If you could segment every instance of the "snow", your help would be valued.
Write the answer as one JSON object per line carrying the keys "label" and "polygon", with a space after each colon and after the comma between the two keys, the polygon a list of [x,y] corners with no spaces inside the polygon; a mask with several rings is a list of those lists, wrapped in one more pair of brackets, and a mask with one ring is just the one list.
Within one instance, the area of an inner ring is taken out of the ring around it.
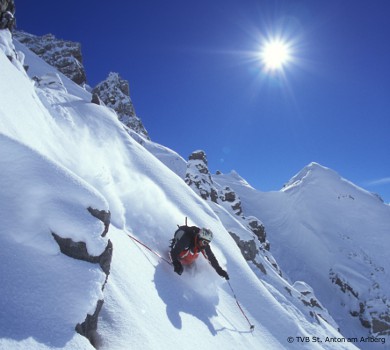
{"label": "snow", "polygon": [[[279,265],[292,281],[304,281],[314,288],[316,295],[333,316],[340,327],[343,334],[352,337],[362,335],[361,325],[348,322],[350,310],[360,311],[359,301],[347,293],[337,296],[339,287],[328,282],[331,277],[337,275],[342,281],[346,281],[360,297],[365,299],[371,312],[388,312],[388,305],[390,287],[388,272],[390,268],[387,249],[390,243],[390,207],[380,201],[378,197],[356,186],[333,171],[316,163],[311,163],[291,179],[280,192],[261,193],[247,185],[233,181],[231,174],[215,176],[214,179],[222,185],[230,185],[241,198],[246,214],[260,217],[267,229],[267,237],[271,244],[271,250]],[[363,348],[369,348],[368,344],[358,344]]]}
{"label": "snow", "polygon": [[[242,239],[254,238],[243,223],[222,206],[201,199],[184,182],[185,161],[176,152],[139,137],[133,137],[111,109],[90,103],[91,95],[37,57],[22,45],[15,41],[15,51],[8,31],[0,32],[0,139],[1,190],[0,271],[3,282],[0,286],[0,349],[94,349],[88,340],[75,331],[75,326],[94,312],[98,299],[104,299],[97,330],[98,349],[164,349],[168,348],[209,349],[220,347],[227,349],[300,349],[305,346],[298,339],[315,336],[323,339],[322,343],[310,341],[310,349],[352,349],[363,344],[325,342],[326,337],[342,338],[335,322],[325,309],[320,311],[329,323],[318,317],[313,318],[301,300],[306,292],[316,296],[326,308],[336,307],[331,301],[333,292],[325,281],[330,265],[340,274],[354,276],[359,292],[368,293],[366,275],[358,272],[366,265],[384,286],[380,291],[389,291],[388,276],[376,269],[382,266],[386,272],[390,268],[383,245],[390,225],[388,221],[389,208],[376,198],[344,181],[332,194],[333,205],[323,212],[320,199],[329,200],[329,189],[319,187],[323,180],[332,181],[338,176],[319,165],[310,165],[280,192],[262,193],[255,190],[236,173],[215,176],[215,182],[232,188],[240,195],[246,214],[258,217],[265,223],[271,244],[271,252],[258,253],[267,274],[261,274],[254,264],[246,262],[228,230],[239,232]],[[253,334],[226,281],[218,276],[202,257],[181,276],[174,274],[170,265],[130,238],[129,233],[166,258],[169,242],[178,224],[183,224],[186,216],[190,225],[207,226],[215,233],[212,248],[222,267],[228,271],[234,292],[243,310],[255,328]],[[61,253],[52,233],[86,243],[89,254],[97,256],[103,251],[109,239],[113,244],[113,258],[107,284],[102,288],[106,276],[98,265],[73,259]],[[110,211],[112,215],[109,233],[102,238],[103,224],[88,213],[87,207]],[[356,235],[357,224],[368,225],[365,220],[378,222],[376,235],[369,239],[362,234]],[[341,209],[351,217],[336,223],[343,231],[333,232],[332,227],[322,230]],[[283,268],[284,279],[274,265],[276,261]],[[336,238],[346,244],[335,247],[331,242]],[[29,66],[28,77],[23,69],[22,59]],[[344,258],[333,264],[342,249]],[[350,240],[358,250],[350,251]],[[374,250],[375,260],[367,261]],[[306,194],[316,187],[315,195]],[[346,316],[334,310],[334,315]],[[317,262],[308,267],[307,261]],[[306,217],[306,210],[314,217]],[[369,211],[369,217],[360,216]]]}

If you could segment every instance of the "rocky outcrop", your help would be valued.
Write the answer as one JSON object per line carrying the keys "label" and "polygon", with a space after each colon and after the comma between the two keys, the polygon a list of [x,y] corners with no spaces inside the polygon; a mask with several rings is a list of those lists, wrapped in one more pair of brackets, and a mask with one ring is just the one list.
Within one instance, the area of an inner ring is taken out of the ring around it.
{"label": "rocky outcrop", "polygon": [[110,72],[108,78],[100,83],[93,89],[92,93],[100,98],[101,101],[108,107],[112,108],[117,114],[120,121],[129,128],[147,139],[150,139],[148,133],[140,120],[137,116],[130,96],[129,83],[120,77],[118,73],[114,73]]}
{"label": "rocky outcrop", "polygon": [[51,232],[54,238],[59,246],[62,253],[70,257],[78,260],[82,260],[90,263],[99,264],[105,274],[106,274],[107,278],[110,272],[110,267],[113,247],[111,241],[109,240],[105,250],[102,254],[98,256],[94,256],[89,254],[85,242],[75,242],[69,238],[63,238],[56,234],[57,233]]}
{"label": "rocky outcrop", "polygon": [[104,302],[103,300],[99,300],[96,307],[95,311],[92,315],[88,314],[84,322],[80,324],[79,322],[76,327],[76,331],[80,334],[86,337],[95,348],[97,348],[98,343],[97,336],[97,332],[96,334],[97,329],[98,317],[101,310],[103,306]]}
{"label": "rocky outcrop", "polygon": [[[60,248],[61,252],[69,257],[95,264],[99,264],[106,276],[106,280],[102,286],[103,291],[109,275],[113,251],[113,246],[111,241],[109,239],[105,250],[98,256],[89,255],[85,242],[75,242],[69,238],[64,238],[52,231],[53,236]],[[96,333],[99,314],[105,300],[100,299],[97,303],[94,313],[92,315],[88,314],[84,322],[77,324],[75,328],[77,332],[89,339],[92,345],[96,347]],[[89,207],[87,210],[96,218],[103,222],[104,226],[104,230],[102,233],[103,238],[107,233],[109,228],[111,215],[109,211],[100,210]]]}
{"label": "rocky outcrop", "polygon": [[291,296],[296,298],[302,302],[306,307],[309,313],[309,315],[319,323],[321,323],[321,320],[324,320],[330,324],[335,328],[338,329],[338,326],[330,315],[328,311],[321,303],[317,298],[314,293],[313,289],[306,283],[302,281],[297,281],[290,287],[285,287],[285,288]]}
{"label": "rocky outcrop", "polygon": [[240,198],[236,195],[236,194],[230,187],[226,186],[221,190],[220,191],[219,197],[221,201],[230,203],[232,209],[236,215],[240,216],[243,212]]}
{"label": "rocky outcrop", "polygon": [[56,68],[65,75],[77,84],[82,85],[86,83],[86,74],[82,62],[81,44],[80,43],[58,39],[53,34],[47,34],[43,36],[37,36],[21,31],[14,31],[14,38],[26,46],[32,51],[39,56],[49,64]]}
{"label": "rocky outcrop", "polygon": [[[359,318],[361,325],[369,330],[371,334],[382,336],[390,336],[390,301],[384,296],[362,295],[358,292],[357,288],[352,285],[351,284],[346,277],[336,272],[331,269],[329,275],[331,281],[340,288],[341,292],[345,294],[348,302],[344,305],[349,308],[349,313],[354,317]],[[379,285],[375,282],[371,289],[372,290],[379,290]]]}
{"label": "rocky outcrop", "polygon": [[187,164],[187,169],[185,177],[185,182],[197,193],[204,199],[207,200],[209,199],[217,204],[218,197],[218,193],[212,180],[211,175],[208,169],[208,164],[206,155],[204,151],[199,150],[194,152],[189,156],[189,160]]}
{"label": "rocky outcrop", "polygon": [[14,16],[15,14],[15,5],[13,0],[9,0],[7,1],[0,1],[0,29],[8,29],[10,32],[15,26],[16,21]]}
{"label": "rocky outcrop", "polygon": [[93,216],[100,220],[104,225],[104,230],[102,233],[102,237],[105,237],[108,231],[111,220],[111,213],[110,211],[100,210],[90,207],[87,208],[87,209],[91,214]]}
{"label": "rocky outcrop", "polygon": [[266,270],[263,264],[259,261],[261,259],[258,259],[259,250],[256,244],[255,240],[251,240],[247,241],[241,240],[239,236],[233,232],[228,231],[230,232],[229,233],[236,243],[237,245],[240,249],[242,254],[246,261],[249,261],[253,263],[262,273],[267,274]]}
{"label": "rocky outcrop", "polygon": [[258,239],[261,244],[262,244],[262,248],[269,251],[270,249],[270,244],[266,238],[266,233],[265,228],[262,222],[254,216],[246,217],[243,216],[243,218],[247,223],[248,227],[255,235]]}

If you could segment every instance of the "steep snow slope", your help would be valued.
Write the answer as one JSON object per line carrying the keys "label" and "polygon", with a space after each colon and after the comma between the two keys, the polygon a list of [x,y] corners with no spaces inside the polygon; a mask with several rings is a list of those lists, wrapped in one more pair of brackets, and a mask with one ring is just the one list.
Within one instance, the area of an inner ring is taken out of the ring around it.
{"label": "steep snow slope", "polygon": [[[388,248],[390,244],[390,207],[380,201],[378,197],[352,184],[333,171],[313,162],[291,179],[280,192],[263,193],[255,190],[234,174],[214,176],[215,181],[222,185],[228,185],[240,195],[246,215],[257,215],[265,223],[272,252],[283,270],[294,280],[303,280],[311,285],[319,298],[328,309],[341,328],[341,332],[346,336],[352,337],[367,336],[370,331],[374,334],[384,336],[389,318],[389,280],[390,263],[388,257]],[[379,344],[360,343],[361,348],[370,348]]]}
{"label": "steep snow slope", "polygon": [[37,342],[55,347],[62,347],[69,342],[69,348],[83,344],[84,348],[89,348],[88,341],[83,337],[75,334],[75,325],[84,321],[87,313],[93,314],[96,303],[102,296],[101,287],[106,277],[98,266],[87,263],[81,263],[60,253],[59,249],[50,232],[54,232],[73,239],[86,242],[89,254],[100,255],[107,244],[106,239],[101,238],[102,224],[96,221],[85,209],[90,206],[103,208],[107,205],[102,197],[82,180],[20,143],[0,134],[0,180],[2,184],[0,195],[1,208],[0,217],[2,224],[0,232],[0,259],[2,282],[0,289],[0,306],[1,310],[0,325],[0,349],[10,349],[18,345],[22,348],[35,348],[29,337],[34,337]]}
{"label": "steep snow slope", "polygon": [[[309,344],[312,349],[353,349],[355,344],[326,342],[326,337],[342,337],[335,329],[320,318],[309,317],[268,283],[260,279],[245,261],[234,241],[215,212],[219,210],[201,199],[174,173],[130,136],[111,110],[90,103],[90,96],[18,44],[26,55],[26,62],[31,68],[30,74],[40,72],[35,85],[29,80],[14,55],[12,62],[0,50],[0,130],[3,149],[2,180],[8,186],[2,190],[1,213],[8,213],[1,230],[1,246],[5,249],[0,273],[8,279],[8,285],[1,284],[2,304],[0,346],[7,349],[90,349],[91,345],[72,329],[100,296],[102,273],[100,269],[61,255],[50,235],[50,230],[57,227],[71,237],[84,241],[92,251],[101,252],[102,240],[97,229],[84,215],[73,213],[78,208],[85,208],[92,203],[112,211],[112,223],[108,236],[114,246],[111,274],[103,294],[105,301],[99,322],[97,341],[101,349],[143,348],[147,349],[168,348],[185,344],[186,348],[263,349],[303,348],[297,337],[319,337],[324,341]],[[256,330],[252,334],[226,282],[217,275],[205,261],[201,260],[181,277],[172,272],[172,268],[129,238],[126,234],[131,234],[166,256],[168,242],[177,225],[187,215],[193,224],[210,227],[216,234],[213,249],[220,262],[229,272],[235,292]],[[35,213],[44,224],[26,227],[30,221],[20,221],[18,207],[25,209],[27,218]],[[240,226],[222,207],[223,217],[234,226]],[[2,30],[0,37],[10,48],[9,37]],[[26,244],[17,240],[18,232],[24,232],[21,237]],[[53,323],[56,333],[51,334]],[[36,202],[38,209],[30,205]],[[20,326],[27,323],[22,332]]]}

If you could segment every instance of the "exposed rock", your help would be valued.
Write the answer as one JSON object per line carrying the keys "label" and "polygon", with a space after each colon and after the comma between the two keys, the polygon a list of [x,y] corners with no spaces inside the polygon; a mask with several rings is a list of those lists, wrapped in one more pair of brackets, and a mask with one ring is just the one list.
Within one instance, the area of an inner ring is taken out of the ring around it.
{"label": "exposed rock", "polygon": [[100,97],[101,101],[103,101],[106,106],[112,108],[117,114],[120,121],[129,128],[133,130],[138,134],[148,139],[150,139],[148,134],[140,119],[137,116],[130,96],[129,85],[128,81],[121,78],[118,73],[113,73],[111,72],[106,80],[100,83],[93,89],[92,93]]}
{"label": "exposed rock", "polygon": [[315,297],[313,289],[306,283],[301,281],[298,281],[294,283],[293,287],[300,293],[299,298],[302,302],[303,304],[312,308],[317,308],[320,310],[324,310],[324,308],[320,303],[316,297]]}
{"label": "exposed rock", "polygon": [[6,1],[1,1],[0,4],[0,29],[8,29],[10,32],[15,26],[16,21],[14,16],[15,14],[15,5],[13,0],[10,0]]}
{"label": "exposed rock", "polygon": [[255,259],[257,254],[259,252],[257,248],[254,240],[246,241],[241,240],[238,235],[234,233],[229,231],[229,233],[233,238],[239,247],[242,253],[242,254],[247,261],[251,261]]}
{"label": "exposed rock", "polygon": [[77,84],[82,85],[86,83],[86,74],[82,63],[81,44],[76,42],[62,40],[58,39],[52,34],[47,34],[43,36],[37,36],[21,31],[15,31],[14,36],[18,41],[22,43],[48,63],[57,69]]}
{"label": "exposed rock", "polygon": [[340,287],[340,290],[344,293],[350,296],[349,304],[345,306],[349,307],[349,313],[354,317],[358,317],[362,326],[369,329],[371,334],[380,335],[390,335],[390,301],[384,296],[377,297],[369,296],[360,296],[359,292],[352,286],[348,283],[346,278],[341,276],[332,270],[331,269],[329,275],[332,282]]}
{"label": "exposed rock", "polygon": [[265,228],[262,222],[258,219],[255,217],[252,216],[243,218],[247,220],[250,229],[256,236],[258,239],[262,244],[264,249],[269,250],[270,250],[270,243],[267,241]]}
{"label": "exposed rock", "polygon": [[254,240],[245,241],[240,239],[238,235],[234,233],[229,231],[229,233],[236,243],[237,245],[240,249],[243,256],[247,261],[251,261],[262,273],[267,274],[266,270],[263,264],[257,261],[257,256],[259,252],[259,251]]}
{"label": "exposed rock", "polygon": [[104,303],[104,300],[99,300],[96,307],[95,311],[93,315],[88,314],[84,322],[80,324],[80,323],[76,325],[76,331],[80,334],[86,337],[95,348],[97,348],[97,339],[96,334],[98,321],[98,317]]}
{"label": "exposed rock", "polygon": [[225,188],[220,191],[220,193],[219,197],[222,201],[230,203],[233,210],[235,214],[239,216],[242,215],[242,210],[241,201],[234,191],[229,187],[227,185]]}
{"label": "exposed rock", "polygon": [[[103,253],[98,256],[89,255],[85,242],[75,242],[69,238],[64,238],[53,232],[51,233],[58,244],[62,253],[72,258],[85,261],[90,263],[99,264],[101,268],[106,275],[106,279],[102,287],[103,290],[110,272],[110,269],[113,251],[113,246],[111,241],[109,240]],[[87,315],[85,321],[76,325],[76,331],[87,338],[91,343],[92,345],[96,347],[96,335],[98,316],[103,304],[103,300],[99,300],[93,315]],[[105,228],[101,236],[105,236],[109,228],[111,215],[109,211],[100,210],[89,207],[88,210],[92,215],[104,223]]]}
{"label": "exposed rock", "polygon": [[[199,160],[203,162],[204,163],[204,167],[199,169],[199,171],[201,171],[204,173],[209,173],[208,168],[207,169],[208,163],[207,158],[205,152],[202,150],[196,150],[198,151],[194,151],[189,157],[189,160]],[[206,170],[203,169],[205,168]]]}
{"label": "exposed rock", "polygon": [[372,330],[373,334],[384,335],[390,335],[390,318],[389,314],[379,314],[378,317],[373,319],[372,324]]}
{"label": "exposed rock", "polygon": [[103,103],[100,98],[96,92],[95,92],[91,94],[93,95],[92,96],[91,103],[93,103],[98,105],[102,105]]}
{"label": "exposed rock", "polygon": [[358,298],[359,295],[357,291],[356,291],[341,277],[336,273],[331,270],[329,275],[332,282],[339,286],[343,293],[349,293],[355,297],[356,298]]}
{"label": "exposed rock", "polygon": [[105,228],[102,234],[102,238],[103,236],[104,238],[108,231],[111,219],[111,212],[109,211],[100,210],[89,207],[87,209],[91,214],[92,215],[102,221],[105,227]]}
{"label": "exposed rock", "polygon": [[306,283],[302,281],[296,281],[293,285],[293,289],[286,288],[290,295],[296,298],[302,302],[307,308],[311,317],[315,319],[320,324],[322,319],[331,324],[334,328],[338,329],[338,326],[330,315],[328,311],[320,302],[315,295],[313,289]]}
{"label": "exposed rock", "polygon": [[90,255],[87,250],[86,243],[84,242],[75,242],[69,238],[63,238],[56,234],[57,233],[51,232],[54,238],[58,244],[62,253],[72,258],[96,264],[99,264],[102,269],[106,275],[106,280],[110,272],[110,267],[112,256],[113,247],[111,241],[109,240],[106,247],[104,251],[101,255],[97,256]]}
{"label": "exposed rock", "polygon": [[207,158],[205,152],[201,150],[193,152],[189,157],[189,160],[187,164],[187,169],[185,177],[185,182],[197,193],[205,200],[211,199],[211,201],[217,203],[218,195],[209,171],[207,164]]}

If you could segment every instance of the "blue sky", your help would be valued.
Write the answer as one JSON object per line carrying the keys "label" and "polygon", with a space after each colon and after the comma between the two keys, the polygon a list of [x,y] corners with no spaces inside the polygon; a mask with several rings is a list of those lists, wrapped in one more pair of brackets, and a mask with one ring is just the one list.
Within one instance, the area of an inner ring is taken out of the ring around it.
{"label": "blue sky", "polygon": [[[278,190],[295,174],[312,160],[336,170],[340,175],[370,191],[379,193],[386,202],[390,202],[390,40],[390,1],[337,0],[267,1],[241,0],[185,1],[181,0],[105,1],[80,0],[67,2],[16,0],[16,15],[18,28],[37,35],[51,33],[59,38],[81,42],[89,85],[93,86],[105,78],[110,71],[117,72],[130,83],[131,96],[138,116],[143,120],[152,140],[174,149],[186,159],[193,150],[204,149],[208,157],[210,171],[230,172],[233,168],[253,186],[262,191]],[[291,43],[293,59],[282,71],[270,73],[264,70],[257,54],[264,39],[276,35],[282,36]]]}

